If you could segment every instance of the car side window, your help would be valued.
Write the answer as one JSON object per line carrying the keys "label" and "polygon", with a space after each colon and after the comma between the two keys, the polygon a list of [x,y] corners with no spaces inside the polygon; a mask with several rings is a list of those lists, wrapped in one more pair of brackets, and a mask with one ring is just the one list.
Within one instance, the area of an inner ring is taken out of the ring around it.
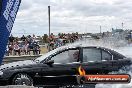
{"label": "car side window", "polygon": [[92,48],[84,48],[83,51],[83,62],[94,61],[101,61],[101,50],[100,49]]}
{"label": "car side window", "polygon": [[102,60],[112,60],[112,56],[107,52],[102,50]]}
{"label": "car side window", "polygon": [[67,63],[78,62],[79,58],[79,50],[66,50],[68,51],[64,51],[60,53],[59,53],[51,58],[51,60],[54,60],[54,63]]}

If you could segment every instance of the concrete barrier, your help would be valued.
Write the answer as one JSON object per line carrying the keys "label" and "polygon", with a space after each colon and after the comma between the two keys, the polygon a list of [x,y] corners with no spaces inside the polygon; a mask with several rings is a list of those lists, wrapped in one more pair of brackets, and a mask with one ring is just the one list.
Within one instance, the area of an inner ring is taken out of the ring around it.
{"label": "concrete barrier", "polygon": [[26,60],[30,60],[35,59],[43,55],[24,55],[22,56],[8,56],[4,57],[3,62],[3,64],[13,62]]}

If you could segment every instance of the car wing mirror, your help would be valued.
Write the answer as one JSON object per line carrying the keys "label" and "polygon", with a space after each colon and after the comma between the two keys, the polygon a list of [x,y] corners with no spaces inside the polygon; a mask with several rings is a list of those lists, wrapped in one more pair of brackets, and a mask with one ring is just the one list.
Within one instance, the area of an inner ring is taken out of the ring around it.
{"label": "car wing mirror", "polygon": [[49,60],[45,62],[45,64],[50,65],[52,65],[54,62],[54,60]]}

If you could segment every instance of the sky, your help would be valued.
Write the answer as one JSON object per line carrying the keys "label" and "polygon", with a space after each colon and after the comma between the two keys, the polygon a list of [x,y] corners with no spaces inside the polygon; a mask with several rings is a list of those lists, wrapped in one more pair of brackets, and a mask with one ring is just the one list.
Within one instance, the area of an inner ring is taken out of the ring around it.
{"label": "sky", "polygon": [[109,31],[111,31],[112,28],[122,28],[122,23],[124,24],[123,28],[126,29],[132,29],[132,0],[22,0],[21,5],[18,12],[12,31],[12,34],[16,35],[21,35],[25,34],[26,35],[31,34],[42,35],[48,33],[48,6],[51,6],[51,32],[55,34],[60,33],[58,32],[69,33],[75,32],[84,33],[88,32],[91,33],[96,33],[100,32],[100,24],[101,26],[102,32]]}

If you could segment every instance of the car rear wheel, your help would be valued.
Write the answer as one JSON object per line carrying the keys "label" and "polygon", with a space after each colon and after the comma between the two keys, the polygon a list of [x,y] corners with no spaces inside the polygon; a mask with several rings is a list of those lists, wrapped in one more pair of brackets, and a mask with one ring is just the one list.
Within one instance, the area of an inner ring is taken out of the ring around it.
{"label": "car rear wheel", "polygon": [[13,77],[12,84],[15,85],[23,85],[32,86],[33,84],[33,79],[28,75],[24,73],[20,73],[18,74]]}

